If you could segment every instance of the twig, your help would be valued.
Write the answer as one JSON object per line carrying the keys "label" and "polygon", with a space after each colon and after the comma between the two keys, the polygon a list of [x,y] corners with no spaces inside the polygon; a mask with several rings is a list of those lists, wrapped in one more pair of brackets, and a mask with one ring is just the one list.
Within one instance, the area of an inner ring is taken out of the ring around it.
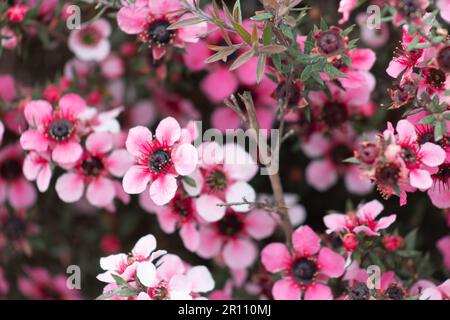
{"label": "twig", "polygon": [[[251,202],[247,200],[244,198],[242,202],[235,202],[227,203],[217,204],[217,206],[222,207],[228,207],[242,205],[247,205],[251,207],[251,208],[255,208],[262,209],[268,212],[271,212],[280,213],[281,209],[282,209],[277,206],[269,203],[269,201],[263,202],[259,202],[255,201]],[[284,209],[288,209],[286,206]]]}

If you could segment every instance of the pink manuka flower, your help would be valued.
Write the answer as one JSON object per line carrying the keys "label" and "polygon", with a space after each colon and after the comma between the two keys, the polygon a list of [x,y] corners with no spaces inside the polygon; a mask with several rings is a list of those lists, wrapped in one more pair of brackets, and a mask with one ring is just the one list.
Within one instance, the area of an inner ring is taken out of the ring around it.
{"label": "pink manuka flower", "polygon": [[181,129],[177,121],[171,117],[167,117],[161,121],[156,129],[154,140],[149,129],[141,126],[134,127],[130,130],[126,143],[127,150],[134,158],[134,164],[126,173],[123,179],[123,186],[126,193],[133,194],[139,194],[145,191],[146,187],[150,183],[149,193],[151,198],[155,204],[161,206],[167,203],[175,196],[178,186],[176,178],[180,175],[186,176],[192,173],[196,168],[198,161],[198,156],[196,148],[190,144],[191,140],[186,142]]}
{"label": "pink manuka flower", "polygon": [[342,15],[342,17],[339,21],[339,24],[343,24],[347,22],[348,21],[352,10],[357,6],[358,2],[357,0],[340,0],[339,4],[338,13],[339,11]]}
{"label": "pink manuka flower", "polygon": [[261,254],[261,259],[262,263],[267,270],[272,273],[282,272],[282,279],[275,282],[272,291],[274,299],[279,300],[297,300],[301,299],[310,300],[333,300],[333,295],[330,288],[327,284],[328,278],[336,278],[341,276],[344,272],[345,261],[343,257],[326,247],[321,248],[320,242],[320,238],[309,226],[303,226],[294,231],[292,240],[293,252],[289,252],[285,244],[279,243],[271,243],[264,248]]}
{"label": "pink manuka flower", "polygon": [[16,98],[16,83],[14,78],[9,74],[4,74],[0,75],[0,97],[3,101],[8,103],[12,101]]}
{"label": "pink manuka flower", "polygon": [[32,268],[32,267],[25,268],[26,276],[19,276],[18,281],[18,287],[21,293],[29,299],[36,300],[76,300],[81,299],[78,290],[69,289],[67,285],[67,278],[64,274],[59,274],[52,276],[46,269],[39,267]]}
{"label": "pink manuka flower", "polygon": [[362,195],[369,193],[373,188],[372,184],[368,178],[364,176],[358,166],[344,162],[344,160],[351,157],[356,146],[357,139],[353,130],[349,126],[339,130],[334,130],[328,139],[323,134],[316,132],[301,146],[303,150],[309,157],[316,158],[309,163],[306,169],[306,178],[309,184],[319,191],[325,191],[335,185],[340,175],[344,177],[346,187],[351,193]]}
{"label": "pink manuka flower", "polygon": [[[217,205],[225,202],[230,203],[242,202],[245,200],[250,202],[255,200],[256,196],[254,189],[247,182],[256,174],[258,167],[256,163],[253,159],[243,148],[236,144],[226,144],[222,147],[216,142],[207,142],[199,146],[198,150],[200,157],[200,168],[191,175],[195,182],[195,188],[184,183],[185,190],[192,196],[199,196],[195,201],[197,211],[202,218],[209,222],[214,222],[220,220],[225,214],[227,208]],[[249,205],[235,205],[231,207],[234,211],[244,212],[249,210]]]}
{"label": "pink manuka flower", "polygon": [[102,61],[107,57],[110,51],[110,44],[108,38],[111,33],[111,26],[107,20],[101,18],[87,24],[82,25],[80,29],[76,29],[71,32],[68,41],[69,49],[74,52],[78,59],[85,61]]}
{"label": "pink manuka flower", "polygon": [[132,164],[131,157],[125,149],[121,149],[113,150],[114,145],[112,135],[104,132],[92,133],[86,140],[86,149],[78,162],[69,171],[58,178],[55,186],[59,197],[64,201],[69,203],[78,201],[82,196],[86,186],[86,198],[93,206],[102,207],[110,205],[113,201],[116,195],[116,191],[112,177],[122,177]]}
{"label": "pink manuka flower", "polygon": [[382,218],[378,220],[376,218],[384,209],[383,205],[378,200],[373,200],[359,206],[356,212],[351,211],[346,214],[331,213],[324,217],[324,222],[327,227],[327,233],[331,233],[335,232],[344,234],[351,233],[357,234],[361,232],[368,236],[378,236],[380,235],[379,231],[386,229],[396,220],[396,215],[394,214]]}
{"label": "pink manuka flower", "polygon": [[8,282],[5,278],[4,272],[2,268],[0,268],[0,297],[4,298],[9,292],[10,287]]}
{"label": "pink manuka flower", "polygon": [[14,212],[10,212],[4,207],[0,207],[0,249],[3,250],[6,245],[11,246],[14,250],[25,253],[29,256],[32,252],[32,248],[29,242],[29,237],[36,235],[39,231],[39,227],[26,220],[26,211],[22,209]]}
{"label": "pink manuka flower", "polygon": [[22,172],[23,158],[22,151],[19,144],[15,144],[13,145],[9,145],[0,150],[0,204],[4,204],[7,201],[15,209],[23,209],[31,207],[36,202],[36,192],[31,183],[26,180]]}
{"label": "pink manuka flower", "polygon": [[168,27],[175,22],[192,17],[192,14],[186,14],[186,8],[179,0],[139,0],[133,5],[125,4],[119,11],[117,15],[117,21],[120,29],[127,34],[137,34],[140,41],[152,48],[153,58],[157,60],[161,59],[165,54],[168,48],[172,44],[177,47],[184,47],[185,43],[193,43],[197,42],[199,37],[203,35],[207,30],[207,26],[206,22],[188,26],[173,30],[169,30]]}
{"label": "pink manuka flower", "polygon": [[418,136],[414,125],[407,120],[400,120],[396,127],[397,135],[394,137],[394,130],[391,125],[384,133],[385,139],[387,140],[391,139],[391,143],[395,143],[399,148],[393,147],[388,152],[391,157],[400,156],[409,172],[409,182],[411,186],[422,190],[426,190],[432,187],[433,182],[429,168],[435,168],[442,164],[446,158],[446,153],[441,147],[431,142],[427,142],[421,145],[418,140]]}
{"label": "pink manuka flower", "polygon": [[427,288],[423,291],[419,298],[421,300],[450,300],[450,279],[448,280],[447,280],[443,283],[441,285]]}
{"label": "pink manuka flower", "polygon": [[86,107],[85,101],[79,96],[75,94],[65,94],[59,101],[58,107],[54,110],[48,102],[43,100],[33,100],[26,105],[24,112],[26,120],[30,128],[22,134],[20,140],[22,147],[26,150],[33,150],[39,152],[44,152],[50,149],[52,156],[52,160],[60,164],[68,164],[76,162],[82,156],[83,150],[79,142],[79,138],[77,135],[77,129],[79,122],[79,115]]}
{"label": "pink manuka flower", "polygon": [[228,267],[235,270],[239,270],[247,268],[255,261],[258,252],[255,242],[251,239],[260,240],[269,237],[273,232],[276,226],[275,220],[266,212],[260,209],[253,210],[248,213],[238,213],[229,208],[223,218],[214,224],[208,225],[202,225],[200,228],[200,244],[197,251],[198,255],[204,258],[210,258],[220,256]]}

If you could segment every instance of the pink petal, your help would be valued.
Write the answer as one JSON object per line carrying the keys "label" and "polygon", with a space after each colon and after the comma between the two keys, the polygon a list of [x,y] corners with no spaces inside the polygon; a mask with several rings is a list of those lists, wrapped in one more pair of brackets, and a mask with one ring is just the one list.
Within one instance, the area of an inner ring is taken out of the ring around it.
{"label": "pink petal", "polygon": [[116,254],[105,257],[100,258],[100,267],[104,270],[117,270],[120,268],[121,264],[125,263],[127,259],[127,255],[122,253],[118,254]]}
{"label": "pink petal", "polygon": [[274,231],[276,224],[273,218],[265,211],[261,209],[255,209],[245,216],[245,228],[246,232],[256,240],[260,240],[266,238],[271,235]]}
{"label": "pink petal", "polygon": [[318,260],[319,267],[321,272],[327,276],[335,278],[340,276],[344,273],[345,259],[340,255],[328,248],[322,248],[319,253]]}
{"label": "pink petal", "polygon": [[43,152],[47,150],[48,146],[48,141],[39,131],[31,129],[30,129],[21,134],[20,143],[23,149],[26,150],[34,150],[39,152]]}
{"label": "pink petal", "polygon": [[354,194],[359,195],[364,195],[372,191],[373,185],[368,177],[364,176],[362,170],[357,166],[351,166],[345,175],[345,183],[347,190]]}
{"label": "pink petal", "polygon": [[126,148],[133,156],[138,157],[143,153],[145,147],[148,143],[152,141],[152,135],[149,129],[145,127],[141,126],[137,126],[129,130],[128,136],[126,142]]}
{"label": "pink petal", "polygon": [[[199,41],[199,38],[203,36],[207,32],[208,28],[206,21],[198,24],[185,27],[179,29],[178,35],[181,40],[188,43],[195,43]],[[190,15],[191,17],[193,16],[188,14],[183,16],[183,19],[188,19]]]}
{"label": "pink petal", "polygon": [[215,285],[214,279],[213,279],[211,274],[208,269],[204,266],[196,266],[191,268],[190,268],[186,274],[189,279],[191,280],[192,284],[192,291],[197,293],[200,292],[207,292],[213,290]]}
{"label": "pink petal", "polygon": [[315,132],[309,137],[307,141],[302,144],[301,147],[303,151],[307,156],[311,158],[315,158],[321,156],[326,153],[330,146],[330,144],[329,140],[324,137],[322,133]]}
{"label": "pink petal", "polygon": [[352,64],[352,68],[354,68],[365,71],[369,71],[373,66],[376,60],[376,56],[374,51],[370,49],[361,49],[355,48],[350,51],[351,62]]}
{"label": "pink petal", "polygon": [[86,109],[86,104],[85,100],[78,95],[76,94],[71,93],[63,95],[59,101],[59,107],[64,115],[70,115],[75,117]]}
{"label": "pink petal", "polygon": [[170,298],[172,300],[192,300],[192,296],[190,294],[192,290],[192,284],[190,280],[187,276],[183,275],[175,275],[175,276],[171,278],[169,282],[168,287]]}
{"label": "pink petal", "polygon": [[106,132],[95,132],[91,134],[90,134],[86,140],[86,148],[90,153],[92,155],[101,155],[106,153],[110,151],[113,147],[113,142],[112,135]]}
{"label": "pink petal", "polygon": [[[234,74],[226,68],[222,67],[214,71],[208,73],[208,75],[202,80],[201,85],[201,89],[209,99],[213,102],[222,102],[237,90],[239,84]],[[222,85],[217,86],[218,82]]]}
{"label": "pink petal", "polygon": [[146,8],[136,7],[122,7],[117,14],[117,22],[120,29],[124,32],[128,34],[137,34],[143,31],[146,23],[146,19],[148,15],[148,11]]}
{"label": "pink petal", "polygon": [[241,146],[231,143],[233,144],[225,144],[223,149],[224,159],[224,169],[228,176],[233,179],[247,181],[251,179],[256,174],[258,170],[258,166],[256,162],[251,155],[246,152]]}
{"label": "pink petal", "polygon": [[393,78],[397,78],[400,74],[401,73],[405,70],[407,66],[401,63],[400,63],[395,59],[393,59],[389,64],[389,65],[386,71],[390,77],[391,76]]}
{"label": "pink petal", "polygon": [[161,176],[151,183],[149,190],[150,196],[156,205],[161,206],[167,204],[174,197],[178,187],[176,179],[174,175],[169,174]]}
{"label": "pink petal", "polygon": [[445,161],[446,157],[446,152],[439,146],[435,144],[427,142],[421,146],[420,152],[421,160],[424,164],[430,167],[435,167],[440,165]]}
{"label": "pink petal", "polygon": [[272,273],[275,273],[287,269],[291,261],[291,257],[289,252],[285,244],[281,243],[271,243],[264,248],[261,252],[261,261],[266,270]]}
{"label": "pink petal", "polygon": [[313,255],[319,251],[320,247],[320,238],[310,227],[305,225],[300,227],[293,233],[292,242],[294,248],[299,254],[307,256]]}
{"label": "pink petal", "polygon": [[387,229],[391,224],[395,222],[396,218],[396,215],[394,214],[389,216],[381,218],[378,222],[376,227],[375,230],[378,231],[383,229]]}
{"label": "pink petal", "polygon": [[[256,199],[256,194],[254,190],[248,183],[244,182],[237,182],[228,187],[225,195],[227,203],[239,203],[247,201],[250,202],[254,202]],[[244,204],[240,205],[234,205],[230,207],[237,212],[245,212],[250,209],[250,205]]]}
{"label": "pink petal", "polygon": [[15,209],[23,209],[31,207],[35,203],[36,199],[36,193],[35,189],[32,184],[23,178],[21,178],[10,184],[9,189],[9,199],[11,206]]}
{"label": "pink petal", "polygon": [[414,141],[417,139],[417,134],[414,125],[407,120],[400,120],[397,124],[396,128],[398,136],[398,140],[402,142],[407,141],[405,142]]}
{"label": "pink petal", "polygon": [[153,235],[149,234],[140,238],[135,245],[132,250],[132,255],[139,258],[144,259],[148,258],[152,252],[156,249],[157,244],[156,239]]}
{"label": "pink petal", "polygon": [[322,284],[316,283],[315,283],[308,287],[308,288],[305,293],[304,299],[307,300],[333,300],[333,296],[331,290],[328,286]]}
{"label": "pink petal", "polygon": [[220,252],[223,243],[221,237],[217,233],[210,229],[206,227],[201,227],[199,233],[200,231],[200,244],[197,253],[200,257],[208,259],[217,256]]}
{"label": "pink petal", "polygon": [[341,232],[345,230],[346,228],[346,216],[343,214],[328,214],[323,218],[324,222],[324,223],[328,229],[327,228],[327,233],[337,232]]}
{"label": "pink petal", "polygon": [[56,162],[62,164],[69,164],[77,162],[80,158],[82,156],[83,150],[81,146],[78,142],[66,142],[62,143],[58,143],[55,147],[52,152],[52,159]]}
{"label": "pink petal", "polygon": [[92,181],[88,186],[86,192],[86,197],[89,202],[93,205],[99,207],[104,207],[112,203],[114,199],[115,195],[115,190],[113,182],[109,178],[99,177]]}
{"label": "pink petal", "polygon": [[185,271],[185,269],[183,261],[177,256],[173,254],[167,254],[163,256],[162,256],[159,262],[158,263],[158,277],[163,280],[169,281],[172,277],[176,275],[183,274]]}
{"label": "pink petal", "polygon": [[181,129],[179,124],[175,118],[171,117],[167,117],[161,121],[155,131],[156,138],[161,142],[164,142],[171,146],[172,145],[180,139],[181,135]]}
{"label": "pink petal", "polygon": [[197,211],[202,218],[209,222],[214,222],[220,220],[225,214],[226,209],[222,206],[218,206],[218,204],[223,204],[223,201],[216,197],[211,195],[201,195],[199,198],[195,199],[195,203]]}
{"label": "pink petal", "polygon": [[44,192],[48,189],[52,175],[52,173],[51,168],[49,164],[44,164],[37,177],[37,186],[40,192]]}
{"label": "pink petal", "polygon": [[234,239],[228,241],[225,245],[223,249],[223,256],[225,264],[232,269],[236,269],[240,270],[248,267],[254,262],[257,256],[257,250],[255,245],[252,241],[245,239]]}
{"label": "pink petal", "polygon": [[433,181],[429,172],[425,170],[417,169],[413,169],[415,170],[411,170],[409,175],[409,179],[411,186],[412,186],[419,189],[424,190],[431,188]]}
{"label": "pink petal", "polygon": [[84,189],[84,184],[83,180],[81,176],[74,173],[66,173],[61,176],[57,179],[55,188],[61,200],[68,203],[72,203],[78,201],[82,197]]}
{"label": "pink petal", "polygon": [[184,176],[189,175],[195,170],[198,163],[198,154],[196,149],[193,145],[189,144],[182,144],[176,148],[172,154],[172,159],[176,170],[179,174]]}
{"label": "pink petal", "polygon": [[323,192],[327,190],[337,182],[338,177],[334,167],[332,163],[326,160],[315,160],[308,165],[306,169],[306,178],[309,184],[319,191]]}
{"label": "pink petal", "polygon": [[279,280],[274,283],[274,285],[272,289],[272,293],[275,300],[300,300],[301,296],[301,292],[300,290],[293,281],[287,280]]}
{"label": "pink petal", "polygon": [[371,201],[366,203],[358,208],[357,213],[359,218],[363,220],[370,221],[374,220],[379,214],[383,211],[384,207],[378,200],[373,200]]}
{"label": "pink petal", "polygon": [[199,232],[196,228],[195,223],[184,223],[180,230],[180,236],[182,239],[184,245],[189,251],[193,251],[193,252],[197,250],[200,242],[200,236]]}
{"label": "pink petal", "polygon": [[122,177],[131,166],[132,166],[133,162],[131,156],[127,151],[127,150],[122,149],[118,149],[113,151],[106,161],[106,166],[109,172],[115,176],[118,177]]}
{"label": "pink petal", "polygon": [[147,287],[152,287],[156,285],[157,284],[156,273],[156,269],[153,263],[149,261],[145,261],[147,262],[142,262],[138,265],[136,270],[136,274],[140,282]]}
{"label": "pink petal", "polygon": [[26,104],[24,111],[24,115],[26,120],[30,125],[34,126],[41,127],[47,119],[51,118],[53,110],[52,106],[45,100],[33,100]]}
{"label": "pink petal", "polygon": [[129,194],[137,194],[141,193],[145,190],[147,186],[150,181],[150,174],[146,172],[139,166],[132,166],[125,174],[122,183],[125,192]]}

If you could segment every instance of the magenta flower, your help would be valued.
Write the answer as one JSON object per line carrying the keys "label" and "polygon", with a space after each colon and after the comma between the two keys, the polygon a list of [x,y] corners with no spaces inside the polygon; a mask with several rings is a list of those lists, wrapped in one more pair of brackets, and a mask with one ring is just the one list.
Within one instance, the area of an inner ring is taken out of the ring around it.
{"label": "magenta flower", "polygon": [[50,149],[52,156],[52,160],[60,164],[66,164],[75,163],[82,155],[83,150],[79,142],[79,138],[77,135],[77,129],[79,122],[79,114],[86,109],[86,102],[79,96],[75,94],[65,94],[59,101],[58,107],[54,110],[48,102],[43,100],[35,100],[30,102],[26,105],[24,110],[25,118],[30,128],[21,135],[20,142],[24,150],[33,150],[39,152],[44,152]]}
{"label": "magenta flower", "polygon": [[258,209],[253,210],[248,213],[238,213],[228,208],[226,215],[219,221],[210,225],[204,225],[200,227],[200,243],[197,252],[198,255],[204,258],[210,258],[220,256],[228,267],[235,270],[245,269],[251,265],[255,260],[257,256],[257,248],[255,242],[251,239],[260,240],[269,237],[274,231],[276,224],[272,217],[265,211]]}
{"label": "magenta flower", "polygon": [[327,233],[331,233],[335,232],[340,233],[351,233],[358,234],[360,231],[369,236],[378,236],[380,235],[379,231],[387,228],[397,219],[395,214],[384,217],[378,220],[376,218],[384,209],[383,205],[378,200],[373,200],[369,202],[361,205],[357,209],[356,213],[352,211],[346,214],[331,213],[324,217],[324,222],[327,227]]}
{"label": "magenta flower", "polygon": [[127,151],[123,149],[113,150],[113,139],[110,133],[99,132],[93,133],[86,138],[86,149],[83,155],[70,171],[59,177],[56,183],[56,190],[60,198],[64,201],[69,203],[78,201],[82,196],[86,188],[86,198],[93,206],[102,207],[110,205],[113,201],[116,195],[116,191],[112,177],[122,177],[132,164],[131,158]]}
{"label": "magenta flower", "polygon": [[134,127],[130,130],[126,143],[127,150],[134,158],[134,164],[126,173],[123,179],[123,186],[126,193],[133,194],[143,193],[150,182],[149,194],[154,203],[161,206],[167,203],[175,196],[178,186],[176,178],[180,175],[190,175],[195,169],[198,162],[198,156],[196,148],[190,144],[190,139],[187,144],[182,135],[182,131],[177,121],[171,117],[167,117],[161,121],[156,129],[154,140],[149,129],[141,126]]}
{"label": "magenta flower", "polygon": [[112,31],[109,22],[105,19],[100,18],[88,24],[82,25],[80,29],[76,29],[71,32],[68,41],[68,46],[71,51],[74,52],[77,58],[84,61],[102,61],[107,57],[110,51],[110,45],[108,38]]}
{"label": "magenta flower", "polygon": [[179,0],[139,0],[133,5],[126,5],[120,9],[117,15],[117,21],[120,29],[127,34],[137,34],[140,41],[152,48],[153,58],[157,60],[161,59],[165,54],[169,46],[184,47],[185,43],[193,43],[197,42],[199,37],[203,35],[207,30],[207,26],[206,22],[188,26],[173,30],[166,29],[172,24],[183,19],[193,16],[190,14],[185,14],[186,8]]}
{"label": "magenta flower", "polygon": [[7,201],[15,209],[23,209],[31,207],[36,201],[36,192],[32,184],[26,180],[22,172],[23,158],[22,151],[19,144],[15,144],[13,145],[9,145],[0,150],[0,204],[4,204]]}
{"label": "magenta flower", "polygon": [[320,237],[308,226],[303,226],[294,231],[292,240],[293,252],[289,252],[285,244],[279,243],[271,243],[264,248],[261,253],[261,259],[262,263],[267,270],[272,273],[282,272],[282,279],[275,282],[272,291],[274,299],[279,300],[297,300],[301,299],[310,300],[332,300],[333,296],[330,288],[327,284],[327,279],[340,277],[344,272],[345,258],[326,247],[321,248],[320,241]]}

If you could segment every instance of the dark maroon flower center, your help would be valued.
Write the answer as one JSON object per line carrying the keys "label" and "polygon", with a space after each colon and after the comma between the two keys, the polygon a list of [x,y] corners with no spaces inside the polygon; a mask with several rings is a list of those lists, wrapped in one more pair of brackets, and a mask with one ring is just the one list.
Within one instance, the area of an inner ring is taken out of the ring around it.
{"label": "dark maroon flower center", "polygon": [[332,148],[331,153],[331,157],[335,165],[339,166],[343,166],[347,164],[343,162],[346,158],[350,158],[353,154],[352,150],[346,145],[342,144],[340,144]]}
{"label": "dark maroon flower center", "polygon": [[169,292],[165,284],[164,284],[157,287],[151,289],[150,295],[153,300],[168,300],[170,299],[169,294]]}
{"label": "dark maroon flower center", "polygon": [[391,185],[396,185],[398,180],[400,176],[400,171],[399,167],[393,164],[386,164],[376,169],[376,178],[377,182],[381,184]]}
{"label": "dark maroon flower center", "polygon": [[218,223],[219,232],[223,235],[230,237],[235,235],[239,233],[242,229],[243,228],[243,224],[242,222],[236,214],[232,213],[233,214],[228,214],[221,220]]}
{"label": "dark maroon flower center", "polygon": [[437,180],[440,185],[447,189],[450,188],[450,163],[444,163],[438,167],[438,172],[433,175],[433,178]]}
{"label": "dark maroon flower center", "polygon": [[379,150],[376,144],[374,143],[364,143],[359,147],[358,152],[358,159],[367,164],[371,164],[375,161],[378,156],[379,152]]}
{"label": "dark maroon flower center", "polygon": [[192,198],[179,195],[178,194],[171,202],[171,206],[174,212],[185,218],[189,216],[191,214],[192,210]]}
{"label": "dark maroon flower center", "polygon": [[147,30],[148,38],[151,43],[156,45],[158,46],[162,46],[168,44],[171,40],[174,37],[175,33],[173,30],[169,30],[167,29],[170,25],[169,21],[162,19],[158,20],[157,20],[150,24]]}
{"label": "dark maroon flower center", "polygon": [[72,122],[66,119],[59,119],[57,120],[53,120],[48,128],[48,133],[54,140],[61,141],[66,141],[71,135],[74,129]]}
{"label": "dark maroon flower center", "polygon": [[287,105],[289,108],[293,108],[297,106],[301,98],[301,93],[299,88],[292,81],[288,86],[285,81],[281,81],[283,82],[280,82],[275,91],[275,97],[277,101],[286,99],[287,97],[288,101]]}
{"label": "dark maroon flower center", "polygon": [[7,239],[11,240],[9,241],[14,241],[22,239],[26,234],[27,227],[25,221],[22,219],[18,217],[14,216],[9,216],[6,220],[1,228],[3,232]]}
{"label": "dark maroon flower center", "polygon": [[300,282],[309,282],[313,279],[316,274],[317,270],[317,266],[315,262],[306,258],[301,258],[297,260],[292,264],[291,271],[292,275],[295,281]]}
{"label": "dark maroon flower center", "polygon": [[216,170],[211,171],[208,175],[205,180],[207,185],[209,189],[215,192],[219,192],[225,190],[227,186],[227,179],[225,175],[222,171],[216,169]]}
{"label": "dark maroon flower center", "polygon": [[442,71],[438,69],[432,69],[429,73],[427,78],[429,83],[431,83],[434,87],[439,88],[443,85],[446,79],[445,73]]}
{"label": "dark maroon flower center", "polygon": [[330,128],[335,128],[340,126],[346,122],[349,118],[348,110],[347,110],[346,106],[340,103],[328,103],[323,107],[322,112],[323,113],[322,118],[326,125]]}
{"label": "dark maroon flower center", "polygon": [[49,285],[43,284],[45,285],[40,286],[39,289],[40,292],[43,300],[61,300],[62,297],[60,293]]}
{"label": "dark maroon flower center", "polygon": [[343,49],[344,45],[344,41],[342,35],[338,31],[334,30],[322,31],[317,37],[316,44],[320,53],[327,55],[331,55],[339,53]]}
{"label": "dark maroon flower center", "polygon": [[419,15],[421,11],[419,0],[399,0],[397,3],[397,7],[401,14],[406,17],[413,17]]}
{"label": "dark maroon flower center", "polygon": [[22,175],[22,167],[21,163],[18,159],[10,158],[12,159],[7,159],[3,161],[0,165],[0,174],[4,179],[8,181],[12,181],[18,178]]}
{"label": "dark maroon flower center", "polygon": [[422,145],[428,142],[434,143],[435,141],[434,137],[434,133],[431,131],[427,131],[425,132],[419,136],[418,141],[420,145]]}
{"label": "dark maroon flower center", "polygon": [[370,297],[370,291],[366,284],[364,283],[357,283],[348,290],[348,294],[349,300],[368,300]]}
{"label": "dark maroon flower center", "polygon": [[402,288],[395,284],[391,284],[386,290],[385,292],[385,296],[393,300],[402,300],[404,297],[404,292]]}
{"label": "dark maroon flower center", "polygon": [[412,148],[408,146],[402,148],[402,157],[408,167],[412,167],[416,166],[417,162],[417,156],[416,151]]}
{"label": "dark maroon flower center", "polygon": [[99,158],[94,156],[83,160],[83,161],[81,165],[82,170],[84,175],[86,176],[95,177],[99,175],[102,171],[104,169],[104,165],[102,160]]}
{"label": "dark maroon flower center", "polygon": [[82,43],[88,46],[91,46],[97,44],[101,36],[97,30],[93,28],[88,27],[80,31],[80,38]]}
{"label": "dark maroon flower center", "polygon": [[442,49],[439,52],[437,56],[437,62],[440,68],[443,72],[448,73],[450,72],[450,46],[447,46]]}
{"label": "dark maroon flower center", "polygon": [[148,158],[148,167],[154,172],[158,174],[160,173],[167,172],[170,166],[171,162],[171,155],[166,149],[162,148],[159,148],[152,152]]}

